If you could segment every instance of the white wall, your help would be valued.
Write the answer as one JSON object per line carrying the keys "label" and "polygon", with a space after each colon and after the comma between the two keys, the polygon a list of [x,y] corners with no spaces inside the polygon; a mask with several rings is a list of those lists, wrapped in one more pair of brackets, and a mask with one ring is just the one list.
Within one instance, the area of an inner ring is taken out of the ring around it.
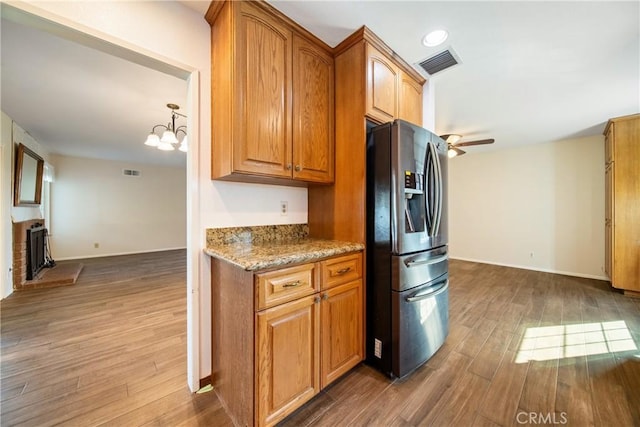
{"label": "white wall", "polygon": [[11,119],[4,112],[0,112],[0,117],[0,215],[0,298],[4,298],[12,293],[12,224],[11,220],[12,192],[13,155],[11,133]]}
{"label": "white wall", "polygon": [[519,148],[474,154],[470,148],[464,156],[449,160],[449,224],[451,257],[571,275],[604,279],[604,140],[601,135],[584,138],[532,145]]}
{"label": "white wall", "polygon": [[[208,258],[202,251],[205,245],[205,229],[211,227],[266,224],[303,223],[307,221],[307,189],[218,182],[210,181],[210,129],[211,125],[210,68],[210,27],[201,15],[175,2],[153,1],[95,2],[55,2],[41,1],[8,3],[34,14],[101,38],[141,53],[148,52],[150,56],[167,58],[168,62],[185,64],[198,73],[199,94],[195,104],[199,106],[199,111],[187,110],[186,114],[197,119],[199,126],[189,140],[191,152],[188,163],[188,216],[198,238],[190,243],[190,232],[187,237],[189,248],[194,256],[193,271],[188,270],[188,278],[196,277],[187,293],[199,329],[198,336],[188,338],[198,340],[199,359],[194,361],[197,373],[201,378],[211,374],[210,264]],[[279,201],[289,201],[289,216],[281,216],[279,210]],[[158,31],[164,23],[171,23],[171,31]],[[195,202],[189,203],[192,191],[196,193]],[[198,179],[192,179],[191,171],[196,171]]]}
{"label": "white wall", "polygon": [[0,144],[0,160],[1,164],[0,181],[0,298],[5,298],[13,292],[12,264],[13,260],[12,249],[12,222],[18,222],[43,217],[40,207],[13,206],[13,185],[15,147],[17,143],[22,143],[48,162],[48,152],[23,129],[8,116],[4,112],[0,112],[0,129],[1,133]]}
{"label": "white wall", "polygon": [[[53,155],[49,158],[56,169],[55,181],[51,185],[51,221],[49,225],[53,259],[59,260],[156,251],[186,247],[186,169]],[[123,176],[123,169],[133,169],[142,172],[139,177]],[[96,242],[100,247],[94,248]]]}

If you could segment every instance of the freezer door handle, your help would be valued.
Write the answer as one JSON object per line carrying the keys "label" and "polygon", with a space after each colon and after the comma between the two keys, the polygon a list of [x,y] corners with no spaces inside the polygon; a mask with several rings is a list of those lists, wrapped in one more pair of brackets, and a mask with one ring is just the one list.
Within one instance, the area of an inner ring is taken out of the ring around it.
{"label": "freezer door handle", "polygon": [[445,291],[449,283],[448,279],[442,282],[442,285],[434,289],[433,289],[435,285],[428,288],[428,290],[424,292],[419,293],[411,297],[405,297],[406,302],[415,302],[434,297]]}
{"label": "freezer door handle", "polygon": [[421,265],[430,265],[439,263],[446,260],[449,256],[446,254],[441,256],[433,258],[425,258],[413,260],[408,260],[404,262],[407,267],[411,267]]}

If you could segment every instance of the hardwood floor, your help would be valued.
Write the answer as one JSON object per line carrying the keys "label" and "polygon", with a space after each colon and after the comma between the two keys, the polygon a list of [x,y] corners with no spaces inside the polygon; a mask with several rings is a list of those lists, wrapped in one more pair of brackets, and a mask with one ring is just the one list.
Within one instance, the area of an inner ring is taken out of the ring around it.
{"label": "hardwood floor", "polygon": [[[552,424],[583,426],[640,426],[640,301],[612,291],[606,282],[451,260],[450,333],[446,343],[431,360],[406,379],[392,381],[366,365],[360,365],[282,422],[281,426],[506,426]],[[1,302],[1,426],[17,425],[214,426],[232,425],[214,393],[190,394],[186,386],[186,303],[184,250],[161,253],[83,260],[85,267],[75,286],[18,292]]]}
{"label": "hardwood floor", "polygon": [[631,299],[611,290],[607,282],[452,260],[450,264],[450,334],[445,344],[432,359],[404,380],[390,380],[366,365],[361,365],[284,421],[283,426],[515,426],[519,425],[640,426],[640,299]]}
{"label": "hardwood floor", "polygon": [[223,425],[226,417],[214,393],[196,395],[189,393],[186,383],[186,259],[185,250],[82,260],[84,267],[76,284],[72,286],[16,292],[1,302],[1,426],[19,425],[40,426],[60,424],[77,426],[106,425],[128,426],[133,425]]}

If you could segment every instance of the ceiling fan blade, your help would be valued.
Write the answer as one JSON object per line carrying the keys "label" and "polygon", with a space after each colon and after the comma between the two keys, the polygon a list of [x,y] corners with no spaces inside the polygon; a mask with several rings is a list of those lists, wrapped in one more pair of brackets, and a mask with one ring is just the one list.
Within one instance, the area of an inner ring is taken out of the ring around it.
{"label": "ceiling fan blade", "polygon": [[481,145],[490,144],[494,143],[495,140],[492,138],[490,139],[477,140],[473,141],[463,142],[455,144],[455,146],[459,147],[466,146],[470,146]]}

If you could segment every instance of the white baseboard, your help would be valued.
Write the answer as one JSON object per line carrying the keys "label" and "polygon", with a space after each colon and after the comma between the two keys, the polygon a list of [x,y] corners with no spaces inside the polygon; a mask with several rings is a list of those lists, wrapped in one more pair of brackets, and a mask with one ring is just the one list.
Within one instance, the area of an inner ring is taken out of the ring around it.
{"label": "white baseboard", "polygon": [[67,257],[54,257],[54,261],[61,261],[82,259],[97,258],[116,256],[128,255],[148,253],[168,251],[175,250],[186,249],[186,245],[185,247],[179,247],[158,249],[128,252],[112,253],[96,255],[90,255]]}
{"label": "white baseboard", "polygon": [[592,279],[607,281],[609,281],[608,277],[604,276],[593,275],[580,273],[563,271],[550,269],[538,268],[527,266],[495,262],[490,261],[459,257],[450,256],[449,258],[457,260],[473,262],[477,263],[488,264],[521,269],[544,272],[569,276]]}

